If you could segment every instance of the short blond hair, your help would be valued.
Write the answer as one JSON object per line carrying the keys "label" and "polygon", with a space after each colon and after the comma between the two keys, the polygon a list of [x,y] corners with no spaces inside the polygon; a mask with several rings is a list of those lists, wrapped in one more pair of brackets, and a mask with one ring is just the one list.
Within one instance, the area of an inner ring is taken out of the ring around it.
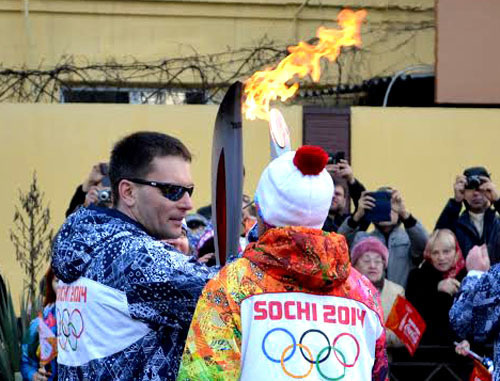
{"label": "short blond hair", "polygon": [[424,257],[429,258],[433,250],[434,246],[438,240],[445,240],[446,244],[448,242],[450,247],[456,250],[457,245],[456,236],[451,230],[447,229],[436,229],[430,236],[427,242],[424,252]]}

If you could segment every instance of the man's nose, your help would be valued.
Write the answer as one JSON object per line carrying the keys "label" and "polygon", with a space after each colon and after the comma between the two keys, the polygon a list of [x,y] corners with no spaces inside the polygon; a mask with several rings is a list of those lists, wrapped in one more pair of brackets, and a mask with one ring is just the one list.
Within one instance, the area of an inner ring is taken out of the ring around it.
{"label": "man's nose", "polygon": [[186,191],[183,196],[178,202],[178,206],[182,209],[186,210],[190,210],[193,209],[193,205],[191,197]]}

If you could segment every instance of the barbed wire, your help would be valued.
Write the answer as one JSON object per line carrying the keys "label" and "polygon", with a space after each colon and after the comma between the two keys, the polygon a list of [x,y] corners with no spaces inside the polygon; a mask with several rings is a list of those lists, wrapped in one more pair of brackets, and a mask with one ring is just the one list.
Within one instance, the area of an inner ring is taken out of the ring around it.
{"label": "barbed wire", "polygon": [[53,68],[23,69],[0,69],[0,102],[59,102],[61,90],[70,90],[75,87],[94,88],[109,86],[115,88],[150,88],[155,90],[151,93],[193,88],[206,92],[207,99],[216,102],[221,91],[236,80],[247,77],[257,70],[277,62],[287,55],[286,46],[278,46],[270,41],[263,40],[257,47],[249,48],[209,55],[193,55],[189,57],[166,59],[153,62],[144,62],[134,61],[123,63],[113,61],[100,64],[81,63],[85,60],[68,56]]}
{"label": "barbed wire", "polygon": [[[275,43],[264,36],[254,47],[234,50],[228,48],[224,52],[203,55],[194,52],[191,56],[165,59],[149,62],[141,62],[132,58],[102,63],[88,63],[86,59],[71,56],[63,58],[60,63],[51,68],[41,67],[34,69],[27,68],[13,69],[0,67],[0,102],[39,103],[60,103],[64,91],[70,93],[76,89],[85,89],[89,90],[101,88],[124,89],[149,89],[146,96],[141,98],[141,103],[148,103],[152,99],[171,93],[190,90],[202,93],[205,101],[211,103],[219,103],[223,96],[227,87],[236,80],[244,80],[258,70],[275,65],[288,54],[287,45]],[[323,80],[318,84],[304,81],[305,88],[322,88],[335,86],[359,84],[368,77],[377,77],[392,68],[376,73],[370,72],[369,63],[375,57],[403,49],[415,39],[419,33],[434,28],[433,22],[400,23],[388,22],[383,25],[367,25],[363,34],[370,43],[364,45],[362,50],[356,49],[347,49],[334,64],[325,62],[323,66]],[[365,74],[360,74],[360,67],[365,68]],[[302,100],[299,93],[298,104]]]}

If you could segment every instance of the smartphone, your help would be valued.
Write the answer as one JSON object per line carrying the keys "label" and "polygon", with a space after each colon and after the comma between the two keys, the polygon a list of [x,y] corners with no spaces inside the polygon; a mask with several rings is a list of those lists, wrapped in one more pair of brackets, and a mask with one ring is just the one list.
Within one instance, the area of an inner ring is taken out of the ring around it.
{"label": "smartphone", "polygon": [[371,209],[365,211],[364,217],[367,221],[376,223],[378,222],[391,221],[391,201],[392,193],[385,191],[377,191],[375,192],[369,192],[368,195],[375,199],[375,206]]}
{"label": "smartphone", "polygon": [[338,151],[333,157],[333,164],[337,164],[341,162],[341,160],[345,160],[345,152],[341,151]]}
{"label": "smartphone", "polygon": [[336,153],[334,153],[328,152],[328,156],[329,156],[327,164],[336,164],[340,163],[341,160],[345,160],[345,153],[344,151],[340,151]]}

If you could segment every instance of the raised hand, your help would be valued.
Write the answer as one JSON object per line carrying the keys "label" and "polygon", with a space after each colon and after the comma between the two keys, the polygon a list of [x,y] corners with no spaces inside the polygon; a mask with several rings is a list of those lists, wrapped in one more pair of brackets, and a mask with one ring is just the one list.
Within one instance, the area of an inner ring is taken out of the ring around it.
{"label": "raised hand", "polygon": [[82,185],[82,188],[84,192],[88,192],[92,186],[95,186],[99,184],[104,177],[105,176],[101,173],[100,166],[103,163],[98,163],[93,166],[90,173],[88,177]]}
{"label": "raised hand", "polygon": [[352,169],[347,160],[343,159],[341,159],[339,163],[335,164],[332,166],[332,170],[334,174],[335,175],[343,178],[351,184],[355,181],[354,175]]}
{"label": "raised hand", "polygon": [[375,199],[369,195],[369,192],[365,191],[361,194],[361,198],[359,200],[357,209],[353,216],[353,220],[357,222],[359,222],[364,215],[366,210],[369,210],[375,207]]}
{"label": "raised hand", "polygon": [[479,188],[479,189],[491,203],[495,203],[500,197],[500,195],[496,187],[496,186],[488,177],[484,176],[480,176],[482,183]]}
{"label": "raised hand", "polygon": [[447,278],[445,279],[444,279],[439,282],[437,287],[439,291],[447,293],[452,296],[453,296],[457,293],[460,286],[460,282],[457,280],[453,278]]}
{"label": "raised hand", "polygon": [[407,210],[402,196],[399,190],[394,189],[392,190],[391,203],[391,209],[398,214],[398,216],[402,218],[402,219],[406,219],[408,218],[410,214]]}
{"label": "raised hand", "polygon": [[467,182],[466,177],[463,175],[457,175],[456,178],[454,185],[454,197],[456,201],[461,203],[464,199],[465,195],[465,186]]}

